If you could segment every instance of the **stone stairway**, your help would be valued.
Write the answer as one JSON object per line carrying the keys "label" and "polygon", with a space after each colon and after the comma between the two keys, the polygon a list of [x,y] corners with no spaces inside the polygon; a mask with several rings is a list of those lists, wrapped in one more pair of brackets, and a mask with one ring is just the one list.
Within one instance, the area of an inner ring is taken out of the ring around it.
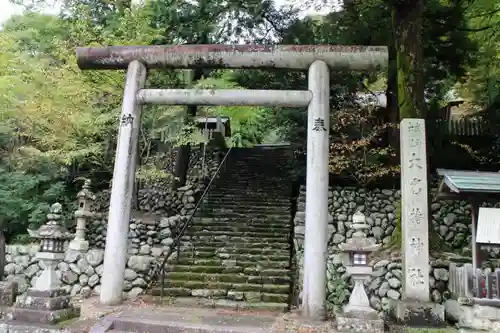
{"label": "stone stairway", "polygon": [[[212,186],[200,212],[195,217],[190,227],[182,238],[179,259],[171,258],[166,268],[167,272],[164,284],[164,295],[177,304],[186,305],[201,305],[218,307],[245,308],[273,310],[288,310],[291,287],[290,260],[291,256],[291,225],[290,206],[291,182],[288,177],[289,152],[287,148],[266,149],[259,147],[244,149],[233,149],[217,181]],[[162,294],[159,286],[153,291],[153,295]]]}

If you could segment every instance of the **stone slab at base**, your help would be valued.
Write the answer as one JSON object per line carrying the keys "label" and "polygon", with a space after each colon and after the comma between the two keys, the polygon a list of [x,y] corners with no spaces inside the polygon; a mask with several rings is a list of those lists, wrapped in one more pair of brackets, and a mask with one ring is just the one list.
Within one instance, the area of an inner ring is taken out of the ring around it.
{"label": "stone slab at base", "polygon": [[423,302],[415,300],[395,300],[390,303],[390,316],[396,323],[410,326],[421,327],[442,327],[446,326],[445,317],[445,309],[444,305],[431,302]]}
{"label": "stone slab at base", "polygon": [[1,307],[6,306],[11,306],[15,303],[16,297],[18,290],[18,286],[16,282],[8,281],[4,281],[6,282],[0,282],[0,305]]}
{"label": "stone slab at base", "polygon": [[277,319],[275,323],[270,330],[271,333],[336,333],[337,331],[334,326],[332,321],[316,321],[310,320],[301,316],[299,312],[292,312],[285,315]]}
{"label": "stone slab at base", "polygon": [[72,333],[67,330],[54,327],[46,327],[17,323],[10,323],[0,323],[0,333]]}
{"label": "stone slab at base", "polygon": [[69,308],[56,310],[36,309],[29,309],[25,308],[13,307],[7,313],[5,318],[9,321],[16,321],[24,323],[37,324],[54,324],[73,318],[78,317],[80,313],[79,308]]}
{"label": "stone slab at base", "polygon": [[339,312],[336,316],[336,323],[338,332],[360,333],[384,333],[384,329],[385,325],[383,319],[379,318],[376,313],[372,314],[361,314],[357,315],[346,313]]}
{"label": "stone slab at base", "polygon": [[500,333],[500,308],[481,305],[464,305],[455,300],[447,300],[444,305],[446,310],[446,317],[454,321],[458,327],[462,329],[464,333],[488,332],[493,333]]}
{"label": "stone slab at base", "polygon": [[19,296],[16,302],[16,307],[21,308],[43,310],[57,310],[66,309],[71,307],[71,295],[65,295],[53,297],[38,297],[30,296],[28,292],[28,295],[24,296]]}

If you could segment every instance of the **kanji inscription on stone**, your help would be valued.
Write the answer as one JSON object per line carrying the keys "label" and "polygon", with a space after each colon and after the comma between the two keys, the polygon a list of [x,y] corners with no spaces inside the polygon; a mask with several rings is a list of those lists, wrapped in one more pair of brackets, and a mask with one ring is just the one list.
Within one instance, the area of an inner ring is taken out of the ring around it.
{"label": "kanji inscription on stone", "polygon": [[124,114],[122,117],[121,122],[121,126],[124,127],[133,124],[134,118],[131,114]]}
{"label": "kanji inscription on stone", "polygon": [[423,128],[425,126],[418,122],[413,122],[408,125],[408,132],[414,133],[416,134],[421,133]]}
{"label": "kanji inscription on stone", "polygon": [[420,208],[417,207],[412,209],[409,215],[409,219],[412,225],[416,226],[420,224],[422,221],[424,217],[424,216]]}
{"label": "kanji inscription on stone", "polygon": [[401,123],[400,129],[401,157],[401,209],[403,264],[403,293],[402,298],[423,301],[429,301],[429,257],[428,248],[429,244],[428,235],[428,197],[426,143],[425,123],[424,119],[404,119]]}
{"label": "kanji inscription on stone", "polygon": [[420,254],[420,253],[423,249],[423,243],[420,239],[419,237],[412,237],[410,241],[410,244],[413,249],[414,250],[416,254]]}
{"label": "kanji inscription on stone", "polygon": [[408,273],[407,278],[412,286],[417,287],[425,285],[426,281],[426,280],[422,271],[422,269],[413,267],[409,269]]}
{"label": "kanji inscription on stone", "polygon": [[411,159],[409,161],[409,167],[411,168],[415,168],[422,169],[422,159],[419,157],[417,157],[416,153],[412,153],[411,155]]}
{"label": "kanji inscription on stone", "polygon": [[409,139],[409,144],[411,148],[417,148],[421,146],[422,146],[423,143],[421,139],[417,138],[412,138],[414,139]]}
{"label": "kanji inscription on stone", "polygon": [[416,177],[415,177],[411,180],[410,185],[412,189],[413,194],[417,195],[418,194],[422,191],[422,187],[420,185],[422,181],[420,178]]}
{"label": "kanji inscription on stone", "polygon": [[326,127],[325,126],[325,120],[322,118],[315,118],[312,130],[315,131],[327,131]]}

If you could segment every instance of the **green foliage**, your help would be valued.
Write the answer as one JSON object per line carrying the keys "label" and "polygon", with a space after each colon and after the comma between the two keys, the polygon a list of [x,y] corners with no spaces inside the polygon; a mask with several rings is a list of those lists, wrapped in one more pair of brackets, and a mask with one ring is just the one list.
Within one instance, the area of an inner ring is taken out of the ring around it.
{"label": "green foliage", "polygon": [[389,248],[399,249],[401,248],[402,240],[402,216],[401,218],[402,211],[402,207],[401,202],[399,199],[396,204],[395,217],[395,227],[393,232],[391,236],[391,239],[387,246]]}
{"label": "green foliage", "polygon": [[9,171],[3,168],[0,172],[0,199],[2,203],[0,207],[0,228],[5,232],[7,236],[26,233],[26,228],[30,225],[38,226],[46,221],[46,215],[49,209],[49,203],[60,202],[65,206],[65,213],[68,213],[67,209],[71,208],[67,202],[65,182],[55,175],[51,175],[48,171],[43,173],[39,170],[35,173],[28,173],[17,171]]}
{"label": "green foliage", "polygon": [[330,140],[330,161],[329,166],[330,172],[355,180],[359,185],[366,186],[378,182],[384,179],[390,179],[399,173],[399,167],[391,165],[392,158],[395,156],[395,151],[390,147],[385,147],[380,145],[381,139],[391,125],[386,123],[381,124],[377,116],[377,109],[369,107],[358,110],[349,109],[335,112],[331,118],[331,127],[333,135]]}
{"label": "green foliage", "polygon": [[342,308],[346,303],[349,299],[350,294],[349,290],[349,286],[348,282],[340,277],[337,277],[332,280],[329,280],[328,282],[330,286],[333,286],[333,291],[332,288],[327,296],[327,309],[329,313],[334,313]]}
{"label": "green foliage", "polygon": [[476,55],[476,63],[469,67],[466,79],[462,83],[459,87],[459,91],[467,98],[475,101],[482,106],[487,106],[498,102],[500,90],[500,8],[498,1],[487,0],[469,1],[466,9],[468,24],[468,33],[472,41],[479,46]]}
{"label": "green foliage", "polygon": [[[261,107],[247,107],[241,106],[219,107],[215,107],[201,108],[200,115],[225,116],[230,118],[231,122],[231,130],[232,134],[230,140],[231,145],[235,147],[247,147],[262,143],[267,139],[266,143],[276,143],[282,141],[282,136],[279,135],[279,129],[273,128],[270,117],[273,110]],[[199,81],[196,87],[204,89],[244,89],[236,83],[235,71],[224,71],[219,73],[215,73],[214,77],[209,78]]]}
{"label": "green foliage", "polygon": [[[332,11],[323,16],[298,18],[298,11],[287,8],[277,9],[273,1],[259,0],[245,2],[214,0],[191,1],[153,0],[134,5],[130,0],[110,1],[98,0],[65,0],[59,16],[43,15],[37,12],[42,5],[52,4],[47,0],[14,0],[31,10],[6,22],[0,34],[0,155],[1,159],[0,196],[8,202],[0,213],[1,226],[19,223],[19,233],[29,223],[42,221],[44,208],[54,201],[70,200],[75,190],[74,180],[83,175],[95,179],[109,179],[112,170],[117,124],[123,90],[124,74],[120,71],[80,71],[76,65],[74,47],[85,45],[144,45],[153,44],[218,43],[347,44],[388,45],[391,52],[389,72],[363,73],[331,72],[332,141],[330,171],[350,176],[363,185],[397,172],[391,163],[396,150],[388,146],[386,137],[398,108],[368,111],[353,105],[356,92],[374,89],[395,93],[395,53],[389,6],[382,0],[350,0],[341,11]],[[467,81],[461,88],[479,101],[496,99],[498,64],[498,34],[491,33],[491,44],[485,31],[470,32],[462,27],[481,28],[485,15],[473,16],[473,11],[483,14],[498,8],[493,0],[480,0],[466,6],[462,2],[431,0],[424,5],[423,70],[428,99],[437,100],[468,71]],[[307,113],[305,109],[249,107],[200,107],[196,116],[227,116],[231,118],[231,146],[245,147],[260,143],[291,142],[298,152],[304,152],[306,143]],[[206,141],[182,107],[146,106],[142,116],[139,153],[142,164],[136,173],[142,183],[171,179],[171,174],[157,161],[180,145],[196,145]],[[199,88],[264,89],[307,89],[307,72],[280,70],[271,71],[249,70],[220,71],[204,70],[201,79],[191,84]],[[149,73],[147,87],[185,88],[188,83],[182,70],[158,70]],[[492,12],[491,24],[498,21],[498,12]],[[477,45],[479,46],[478,59],[471,59]]]}

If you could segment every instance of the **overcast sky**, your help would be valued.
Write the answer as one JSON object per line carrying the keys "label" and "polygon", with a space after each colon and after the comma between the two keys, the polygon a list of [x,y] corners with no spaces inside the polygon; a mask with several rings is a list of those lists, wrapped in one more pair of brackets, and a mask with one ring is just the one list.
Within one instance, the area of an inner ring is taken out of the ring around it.
{"label": "overcast sky", "polygon": [[[15,14],[18,14],[22,13],[22,8],[18,6],[11,4],[9,0],[0,0],[0,25],[10,17]],[[286,0],[275,0],[276,5],[280,6],[285,3],[286,3]],[[51,7],[52,10],[48,9],[47,8],[46,12],[54,12],[56,11],[54,10],[58,8]],[[311,11],[306,14],[309,14],[315,11]],[[134,0],[137,1],[139,0]]]}
{"label": "overcast sky", "polygon": [[9,0],[0,0],[0,24],[1,24],[11,16],[11,15],[20,13],[22,11],[21,10],[18,6],[17,8],[10,3]]}

